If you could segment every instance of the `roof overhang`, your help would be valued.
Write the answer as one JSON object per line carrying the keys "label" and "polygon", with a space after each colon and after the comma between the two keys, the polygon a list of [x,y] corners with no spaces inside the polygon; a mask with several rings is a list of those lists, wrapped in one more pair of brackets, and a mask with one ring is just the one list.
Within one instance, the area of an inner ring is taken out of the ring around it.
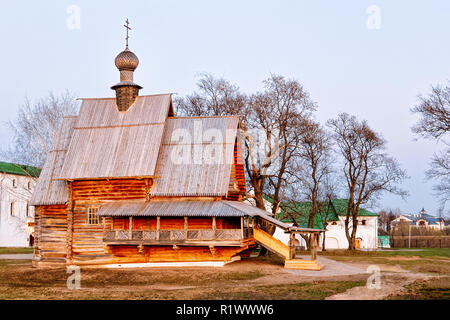
{"label": "roof overhang", "polygon": [[123,216],[144,217],[159,216],[182,217],[234,217],[253,216],[252,212],[248,212],[245,208],[237,208],[229,203],[233,201],[158,201],[120,201],[107,203],[101,206],[97,214],[100,216],[115,216],[119,217]]}

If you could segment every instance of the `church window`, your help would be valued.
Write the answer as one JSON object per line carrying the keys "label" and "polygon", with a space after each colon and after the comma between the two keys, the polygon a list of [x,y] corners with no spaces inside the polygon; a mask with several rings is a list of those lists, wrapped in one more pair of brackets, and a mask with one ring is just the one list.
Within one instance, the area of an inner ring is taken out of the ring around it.
{"label": "church window", "polygon": [[87,221],[86,219],[87,224],[92,225],[98,225],[99,223],[99,218],[97,215],[98,208],[96,207],[88,207],[87,210]]}

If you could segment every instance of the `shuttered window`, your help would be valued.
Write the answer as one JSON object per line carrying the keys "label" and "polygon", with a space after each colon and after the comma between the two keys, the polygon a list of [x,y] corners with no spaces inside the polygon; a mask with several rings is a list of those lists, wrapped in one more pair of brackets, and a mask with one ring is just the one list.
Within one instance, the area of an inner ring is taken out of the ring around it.
{"label": "shuttered window", "polygon": [[87,210],[87,219],[86,223],[90,225],[98,225],[99,223],[99,218],[96,214],[98,210],[98,208],[96,207],[88,207]]}

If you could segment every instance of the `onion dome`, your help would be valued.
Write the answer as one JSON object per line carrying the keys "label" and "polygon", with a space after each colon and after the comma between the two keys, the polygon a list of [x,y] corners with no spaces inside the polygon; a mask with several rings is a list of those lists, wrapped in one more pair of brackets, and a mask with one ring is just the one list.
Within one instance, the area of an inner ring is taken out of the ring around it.
{"label": "onion dome", "polygon": [[115,64],[117,68],[121,71],[124,70],[128,70],[133,71],[138,67],[139,61],[138,57],[131,51],[130,51],[127,46],[126,49],[120,53],[119,53],[115,59]]}

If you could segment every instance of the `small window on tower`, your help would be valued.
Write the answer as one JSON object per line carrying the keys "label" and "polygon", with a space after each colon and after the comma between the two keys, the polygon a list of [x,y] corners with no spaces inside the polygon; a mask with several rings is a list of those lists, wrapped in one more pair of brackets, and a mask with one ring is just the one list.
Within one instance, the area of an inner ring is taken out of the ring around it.
{"label": "small window on tower", "polygon": [[17,186],[17,180],[15,179],[12,180],[13,186],[15,189]]}
{"label": "small window on tower", "polygon": [[90,225],[98,225],[99,223],[99,218],[97,215],[98,208],[96,207],[88,207],[87,210],[87,219],[86,223]]}
{"label": "small window on tower", "polygon": [[29,191],[30,189],[31,191],[31,182],[29,181],[27,186]]}

